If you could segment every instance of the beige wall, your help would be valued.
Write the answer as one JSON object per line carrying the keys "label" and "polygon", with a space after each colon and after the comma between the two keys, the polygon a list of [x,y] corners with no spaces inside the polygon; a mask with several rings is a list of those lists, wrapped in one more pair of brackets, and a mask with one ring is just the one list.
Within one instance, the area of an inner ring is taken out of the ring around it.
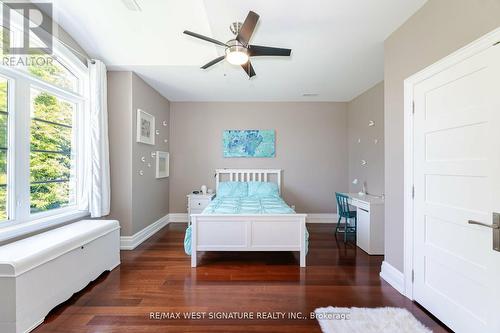
{"label": "beige wall", "polygon": [[403,120],[404,99],[403,84],[404,79],[419,71],[492,30],[500,26],[500,0],[430,0],[412,17],[386,40],[384,48],[385,60],[385,187],[386,198],[385,213],[386,218],[385,233],[385,260],[401,271],[403,270]]}
{"label": "beige wall", "polygon": [[[167,214],[169,210],[169,178],[155,179],[155,160],[151,156],[151,151],[168,151],[168,142],[164,143],[164,139],[169,139],[169,128],[162,126],[162,122],[169,119],[169,102],[140,78],[131,72],[108,72],[108,111],[110,150],[111,198],[111,211],[108,218],[119,220],[122,228],[121,234],[125,236],[131,236]],[[136,111],[138,107],[155,116],[156,128],[160,130],[160,135],[156,135],[156,141],[154,146],[144,144],[136,142]],[[139,176],[139,170],[143,170],[145,175]],[[142,156],[146,157],[146,162],[141,161]],[[146,166],[151,162],[151,167]]]}
{"label": "beige wall", "polygon": [[[136,233],[169,213],[169,178],[156,179],[155,159],[151,157],[151,153],[157,151],[169,151],[168,146],[168,142],[163,141],[169,139],[169,129],[168,125],[170,108],[168,100],[166,99],[148,85],[137,75],[133,74],[132,79],[132,190],[132,217],[133,225],[132,232]],[[156,129],[160,131],[159,135],[155,135],[155,145],[153,146],[136,142],[136,126],[137,122],[136,109],[141,109],[151,114],[155,117]],[[144,170],[144,176],[139,175],[139,170]],[[145,163],[140,160],[143,155],[146,159]],[[163,121],[167,121],[167,127],[162,125]],[[149,162],[152,167],[147,167]]]}
{"label": "beige wall", "polygon": [[122,235],[132,235],[132,230],[132,185],[132,166],[130,162],[132,157],[132,146],[130,142],[132,123],[131,113],[132,107],[132,72],[107,72],[108,110],[108,125],[110,164],[111,192],[111,207],[108,219],[115,219],[120,221]]}
{"label": "beige wall", "polygon": [[[205,184],[213,188],[215,184],[213,171],[217,168],[283,168],[283,196],[288,203],[296,206],[297,212],[316,213],[331,213],[335,212],[334,191],[346,191],[348,187],[347,158],[347,103],[264,103],[250,102],[246,103],[214,102],[207,103],[173,102],[171,106],[171,146],[170,213],[186,213],[187,194]],[[222,131],[226,129],[276,129],[276,158],[222,158]]]}
{"label": "beige wall", "polygon": [[[362,188],[362,183],[366,182],[367,192],[371,194],[380,195],[384,193],[384,87],[384,83],[382,81],[348,103],[348,141],[349,163],[348,169],[349,177],[349,188],[350,192],[359,192]],[[352,180],[357,178],[359,182],[357,185],[352,184]],[[360,160],[366,160],[367,164],[363,167]],[[368,126],[370,121],[374,121],[374,126]]]}

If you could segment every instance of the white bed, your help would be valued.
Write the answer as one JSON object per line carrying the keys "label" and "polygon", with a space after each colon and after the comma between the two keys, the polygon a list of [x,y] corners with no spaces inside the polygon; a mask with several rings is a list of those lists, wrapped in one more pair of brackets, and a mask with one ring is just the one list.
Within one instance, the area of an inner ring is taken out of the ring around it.
{"label": "white bed", "polygon": [[[306,214],[202,214],[191,214],[192,223],[191,234],[191,267],[197,267],[197,252],[206,251],[295,251],[300,252],[300,267],[306,267]],[[222,181],[251,181],[276,182],[281,195],[281,169],[216,169],[216,190]]]}

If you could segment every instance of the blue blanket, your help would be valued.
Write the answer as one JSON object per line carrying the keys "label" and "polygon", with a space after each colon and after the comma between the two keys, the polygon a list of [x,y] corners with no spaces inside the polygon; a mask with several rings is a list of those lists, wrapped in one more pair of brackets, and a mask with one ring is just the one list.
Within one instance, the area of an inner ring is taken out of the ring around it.
{"label": "blue blanket", "polygon": [[207,206],[203,212],[203,214],[291,214],[295,213],[294,210],[289,207],[281,197],[277,196],[248,196],[246,197],[217,197]]}

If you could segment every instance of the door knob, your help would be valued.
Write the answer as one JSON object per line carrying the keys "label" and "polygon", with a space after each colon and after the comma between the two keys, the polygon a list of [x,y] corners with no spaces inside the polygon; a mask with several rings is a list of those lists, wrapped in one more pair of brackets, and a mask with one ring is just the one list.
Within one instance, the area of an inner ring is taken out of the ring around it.
{"label": "door knob", "polygon": [[493,219],[493,224],[488,224],[472,220],[467,221],[470,224],[477,225],[490,228],[492,229],[493,237],[493,250],[500,252],[500,214],[495,212],[494,211],[492,221]]}
{"label": "door knob", "polygon": [[468,223],[470,224],[482,226],[487,227],[493,229],[500,229],[500,226],[497,224],[493,224],[491,225],[484,223],[472,220],[469,220]]}

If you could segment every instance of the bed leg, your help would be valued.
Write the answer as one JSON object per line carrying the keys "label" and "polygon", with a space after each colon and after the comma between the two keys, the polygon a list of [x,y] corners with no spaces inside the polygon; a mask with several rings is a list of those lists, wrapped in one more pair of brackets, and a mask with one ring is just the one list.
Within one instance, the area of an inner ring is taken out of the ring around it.
{"label": "bed leg", "polygon": [[191,267],[195,268],[197,265],[197,219],[196,217],[192,217],[191,224]]}
{"label": "bed leg", "polygon": [[301,250],[300,253],[300,267],[306,267],[306,256],[305,252],[306,252],[305,250]]}
{"label": "bed leg", "polygon": [[197,252],[195,251],[194,250],[191,254],[191,267],[197,267]]}

